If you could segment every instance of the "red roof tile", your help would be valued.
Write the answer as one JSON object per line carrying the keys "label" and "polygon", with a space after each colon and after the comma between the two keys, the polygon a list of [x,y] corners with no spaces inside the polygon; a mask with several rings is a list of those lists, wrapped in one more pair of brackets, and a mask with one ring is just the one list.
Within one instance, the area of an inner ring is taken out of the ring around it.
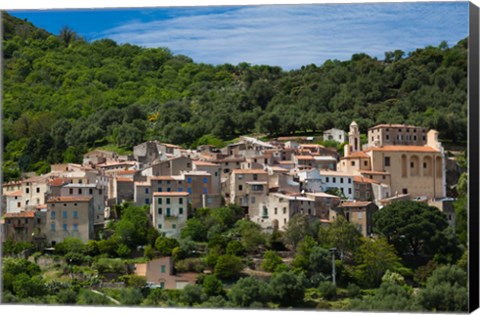
{"label": "red roof tile", "polygon": [[365,151],[379,151],[400,152],[418,152],[435,153],[439,152],[438,150],[433,148],[429,146],[418,146],[398,145],[394,145],[396,146],[391,146],[375,147],[369,148]]}
{"label": "red roof tile", "polygon": [[361,151],[357,151],[357,152],[350,153],[350,155],[346,157],[342,157],[342,159],[345,158],[369,158],[369,157],[365,152]]}
{"label": "red roof tile", "polygon": [[262,169],[236,169],[231,172],[234,174],[267,174],[267,172]]}
{"label": "red roof tile", "polygon": [[22,190],[16,190],[18,191],[14,191],[9,193],[6,193],[3,195],[9,197],[22,196],[23,193]]}
{"label": "red roof tile", "polygon": [[69,180],[64,178],[55,178],[48,183],[50,187],[51,186],[56,187],[64,185],[64,184],[69,182]]}
{"label": "red roof tile", "polygon": [[407,128],[422,129],[426,129],[426,128],[418,126],[409,125],[401,124],[380,124],[373,127],[368,128],[369,130],[381,128]]}
{"label": "red roof tile", "polygon": [[375,180],[368,178],[360,176],[354,176],[354,182],[359,182],[370,183],[379,184],[379,182]]}
{"label": "red roof tile", "polygon": [[62,202],[88,202],[94,197],[82,196],[59,196],[55,197],[52,197],[47,200],[47,203]]}
{"label": "red roof tile", "polygon": [[4,218],[34,218],[35,216],[35,211],[30,211],[26,212],[22,211],[23,212],[15,213],[6,213],[4,216]]}
{"label": "red roof tile", "polygon": [[219,165],[214,163],[203,161],[194,161],[192,162],[198,166],[219,166]]}

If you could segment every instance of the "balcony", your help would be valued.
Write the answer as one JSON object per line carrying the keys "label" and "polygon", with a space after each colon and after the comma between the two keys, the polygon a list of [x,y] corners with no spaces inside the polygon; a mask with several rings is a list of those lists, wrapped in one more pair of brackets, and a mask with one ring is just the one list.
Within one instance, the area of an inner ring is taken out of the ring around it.
{"label": "balcony", "polygon": [[178,219],[178,215],[172,214],[167,214],[163,217],[167,220],[174,220]]}

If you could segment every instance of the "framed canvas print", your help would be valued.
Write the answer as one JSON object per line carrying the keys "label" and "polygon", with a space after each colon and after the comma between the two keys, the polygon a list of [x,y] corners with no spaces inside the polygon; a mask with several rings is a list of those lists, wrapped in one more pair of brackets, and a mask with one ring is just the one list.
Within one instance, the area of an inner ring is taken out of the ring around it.
{"label": "framed canvas print", "polygon": [[479,11],[477,5],[464,1],[425,2],[277,3],[164,3],[148,1],[134,4],[73,3],[2,7],[2,195],[0,227],[1,253],[1,309],[49,305],[52,311],[79,310],[78,306],[95,306],[100,311],[187,312],[327,311],[346,312],[469,312],[478,308],[478,87]]}

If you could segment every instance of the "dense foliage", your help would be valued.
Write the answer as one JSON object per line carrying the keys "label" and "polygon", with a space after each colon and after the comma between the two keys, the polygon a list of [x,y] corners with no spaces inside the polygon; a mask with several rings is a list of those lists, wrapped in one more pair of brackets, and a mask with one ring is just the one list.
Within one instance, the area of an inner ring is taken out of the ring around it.
{"label": "dense foliage", "polygon": [[131,150],[132,146],[145,140],[152,139],[189,146],[207,143],[219,146],[238,135],[256,132],[264,132],[274,135],[285,135],[297,132],[318,132],[333,127],[346,130],[352,118],[359,124],[361,132],[377,123],[408,123],[439,129],[441,138],[456,141],[465,141],[467,137],[467,40],[465,39],[450,47],[443,42],[437,47],[420,48],[407,54],[401,51],[386,52],[382,61],[359,52],[346,61],[328,60],[322,65],[309,65],[296,70],[285,71],[278,67],[224,64],[216,66],[194,62],[186,56],[174,54],[166,48],[143,48],[129,44],[119,44],[109,39],[87,42],[70,29],[64,28],[56,35],[50,34],[3,12],[4,79],[3,130],[5,151],[3,169],[6,180],[20,177],[20,171],[46,172],[50,163],[79,161],[81,154],[92,148],[105,146],[118,150]]}

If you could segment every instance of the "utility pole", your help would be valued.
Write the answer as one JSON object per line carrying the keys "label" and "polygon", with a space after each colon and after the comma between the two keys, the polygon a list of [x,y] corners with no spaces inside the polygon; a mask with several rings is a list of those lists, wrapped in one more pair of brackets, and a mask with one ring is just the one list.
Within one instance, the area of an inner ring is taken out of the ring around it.
{"label": "utility pole", "polygon": [[336,248],[331,248],[330,250],[332,254],[332,282],[336,287],[336,278],[335,261],[335,256]]}

